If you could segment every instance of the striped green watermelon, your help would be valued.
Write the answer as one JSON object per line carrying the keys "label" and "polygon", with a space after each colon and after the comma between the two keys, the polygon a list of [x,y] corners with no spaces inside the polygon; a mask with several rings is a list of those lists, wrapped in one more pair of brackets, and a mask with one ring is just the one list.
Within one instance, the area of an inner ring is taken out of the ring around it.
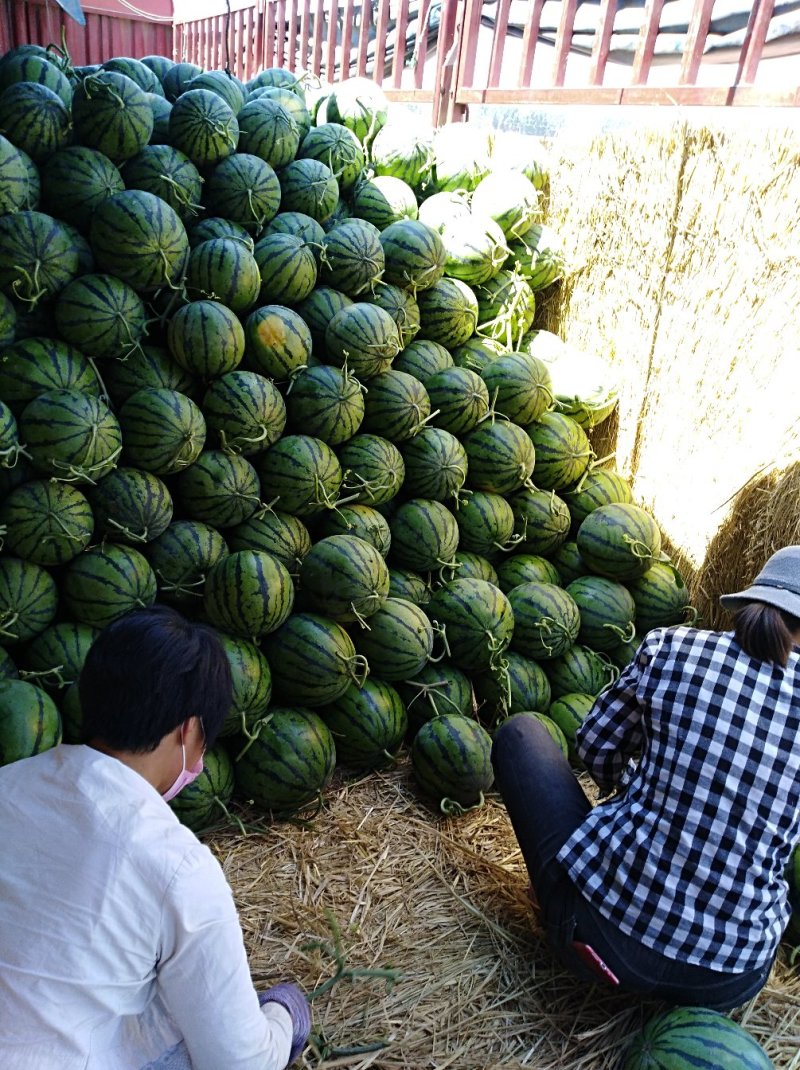
{"label": "striped green watermelon", "polygon": [[504,234],[499,225],[489,218],[471,213],[468,217],[454,219],[446,224],[442,232],[442,239],[447,255],[445,271],[448,276],[459,279],[471,286],[479,285],[496,275],[502,268],[508,255]]}
{"label": "striped green watermelon", "polygon": [[187,264],[186,286],[191,296],[216,300],[238,314],[246,313],[255,305],[260,293],[261,279],[258,264],[253,254],[245,244],[235,238],[211,238],[193,246]]}
{"label": "striped green watermelon", "polygon": [[320,709],[320,715],[330,730],[335,740],[337,762],[360,769],[373,769],[393,760],[407,730],[407,718],[403,702],[395,688],[382,680],[367,679],[362,687],[351,685],[336,701]]}
{"label": "striped green watermelon", "polygon": [[467,221],[471,215],[468,196],[466,191],[453,191],[436,192],[424,197],[419,206],[419,219],[435,230],[441,235],[446,229],[454,225],[458,220]]}
{"label": "striped green watermelon", "polygon": [[210,568],[229,552],[223,536],[215,529],[201,522],[190,520],[173,521],[164,533],[146,546],[146,553],[157,580],[159,598],[177,606],[188,606],[202,598],[205,580]]}
{"label": "striped green watermelon", "polygon": [[533,323],[536,307],[535,295],[525,278],[504,268],[496,275],[474,289],[478,305],[478,322],[477,331],[479,335],[500,341],[510,350],[517,350],[522,339]]}
{"label": "striped green watermelon", "polygon": [[397,689],[406,705],[410,729],[414,734],[427,721],[444,714],[458,714],[469,718],[473,711],[473,688],[469,677],[461,670],[446,661],[426,664],[412,679],[397,683]]}
{"label": "striped green watermelon", "polygon": [[475,428],[489,415],[490,407],[489,393],[481,377],[466,368],[452,367],[436,373],[425,380],[425,385],[432,408],[431,422],[437,427],[459,436],[464,435]]}
{"label": "striped green watermelon", "polygon": [[609,651],[607,656],[614,666],[621,670],[626,668],[634,659],[642,641],[642,635],[635,635],[631,641],[627,643],[623,643]]}
{"label": "striped green watermelon", "polygon": [[193,63],[185,62],[174,63],[162,77],[162,85],[167,99],[173,102],[186,91],[188,85],[192,78],[202,73],[202,68]]}
{"label": "striped green watermelon", "polygon": [[191,399],[177,391],[168,389],[144,388],[131,395],[119,411],[119,420],[124,439],[126,463],[161,476],[175,474],[195,462],[203,447],[206,434],[206,425],[201,411]]}
{"label": "striped green watermelon", "polygon": [[67,107],[71,105],[73,93],[72,85],[70,81],[59,68],[55,62],[51,62],[51,57],[31,53],[25,54],[18,53],[12,56],[4,55],[0,70],[0,93],[11,85],[22,82],[45,85],[56,93]]}
{"label": "striped green watermelon", "polygon": [[462,549],[491,558],[510,548],[514,527],[514,516],[511,506],[503,496],[489,492],[475,491],[465,494],[459,501],[455,514],[460,534],[459,545]]}
{"label": "striped green watermelon", "polygon": [[270,222],[265,229],[266,234],[280,233],[285,234],[290,234],[299,238],[311,248],[319,267],[322,245],[326,232],[322,225],[315,219],[301,212],[279,212]]}
{"label": "striped green watermelon", "polygon": [[5,531],[5,548],[14,555],[42,566],[49,567],[67,562],[84,550],[90,542],[94,527],[94,517],[87,499],[80,491],[68,484],[51,480],[34,480],[22,484],[11,491],[0,504],[0,525]]}
{"label": "striped green watermelon", "polygon": [[460,279],[441,278],[418,296],[421,324],[419,337],[434,341],[450,349],[454,349],[463,344],[472,336],[478,323],[479,313],[478,301],[475,292]]}
{"label": "striped green watermelon", "polygon": [[8,297],[4,294],[0,293],[0,353],[8,347],[12,345],[16,337],[17,321],[17,311],[14,305]]}
{"label": "striped green watermelon", "polygon": [[295,159],[300,142],[300,136],[297,124],[288,111],[276,99],[262,98],[249,100],[237,114],[240,135],[238,145],[239,151],[258,156],[276,170],[282,168]]}
{"label": "striped green watermelon", "polygon": [[159,79],[153,71],[139,60],[131,57],[114,57],[102,63],[102,71],[113,71],[125,75],[146,92],[151,93],[163,94],[163,89]]}
{"label": "striped green watermelon", "polygon": [[516,423],[524,427],[542,419],[553,402],[552,382],[545,363],[527,354],[514,352],[495,357],[486,363],[480,373],[489,393],[494,410]]}
{"label": "striped green watermelon", "polygon": [[113,356],[124,360],[131,350],[138,348],[147,328],[147,315],[143,301],[132,287],[114,276],[106,274],[86,274],[70,282],[59,294],[55,303],[55,321],[60,335],[86,355],[97,358]]}
{"label": "striped green watermelon", "polygon": [[361,504],[347,504],[338,506],[323,517],[317,528],[317,536],[322,539],[335,535],[344,535],[355,536],[369,543],[385,558],[389,552],[391,540],[391,533],[388,521],[375,508]]}
{"label": "striped green watermelon", "polygon": [[252,254],[254,247],[254,239],[242,225],[218,216],[208,216],[200,220],[190,223],[187,232],[190,244],[192,248],[208,240],[220,238],[237,240]]}
{"label": "striped green watermelon", "polygon": [[309,328],[315,351],[324,351],[326,329],[333,317],[344,308],[353,304],[352,300],[340,292],[329,287],[318,286],[304,301],[298,303],[297,312]]}
{"label": "striped green watermelon", "polygon": [[536,223],[521,237],[516,238],[509,244],[510,252],[509,261],[521,275],[526,278],[532,289],[536,292],[549,286],[563,278],[566,270],[566,258],[562,241],[552,228]]}
{"label": "striped green watermelon", "polygon": [[430,621],[423,609],[411,602],[400,598],[389,597],[369,620],[369,626],[354,634],[354,642],[357,653],[366,658],[372,673],[383,680],[400,681],[414,678],[428,663],[432,655],[434,640],[434,631]]}
{"label": "striped green watermelon", "polygon": [[558,582],[565,587],[575,579],[588,574],[589,570],[583,561],[575,541],[568,539],[559,546],[556,550],[551,552],[550,559],[558,574]]}
{"label": "striped green watermelon", "polygon": [[64,621],[50,625],[29,642],[19,660],[23,677],[49,690],[66,688],[77,681],[89,650],[99,633],[99,629],[86,624]]}
{"label": "striped green watermelon", "polygon": [[57,294],[79,273],[78,250],[65,226],[51,216],[36,211],[20,211],[0,217],[0,287],[8,296],[33,309],[41,300],[49,300]]}
{"label": "striped green watermelon", "polygon": [[292,581],[287,569],[278,559],[260,551],[242,550],[220,557],[208,572],[203,593],[203,607],[206,618],[217,627],[234,635],[254,639],[278,630],[291,614],[294,598]]}
{"label": "striped green watermelon", "polygon": [[423,577],[414,571],[393,566],[389,570],[390,583],[389,592],[389,597],[403,599],[419,606],[427,604],[430,598],[430,588]]}
{"label": "striped green watermelon", "polygon": [[242,82],[228,70],[207,70],[191,78],[187,86],[187,93],[196,90],[206,90],[219,96],[230,108],[234,114],[238,113],[244,105],[247,98],[247,92]]}
{"label": "striped green watermelon", "polygon": [[675,625],[685,622],[692,612],[688,590],[680,572],[670,563],[656,561],[639,577],[627,583],[627,588],[632,596],[635,606],[635,617],[636,631],[643,635],[654,628]]}
{"label": "striped green watermelon", "polygon": [[505,593],[524,583],[537,582],[560,584],[559,574],[554,564],[543,556],[525,553],[516,553],[501,561],[496,565],[498,577],[498,584]]}
{"label": "striped green watermelon", "polygon": [[236,734],[246,736],[256,729],[257,722],[261,720],[267,712],[272,693],[271,671],[266,658],[257,645],[242,638],[221,634],[219,636],[230,667],[232,684],[232,701],[220,733],[222,738]]}
{"label": "striped green watermelon", "polygon": [[471,124],[453,122],[444,125],[437,130],[434,137],[435,164],[432,179],[432,188],[439,192],[457,191],[467,193],[474,190],[483,177],[489,172],[491,166],[490,153],[490,137],[488,131],[477,129]]}
{"label": "striped green watermelon", "polygon": [[357,302],[342,309],[333,316],[325,332],[325,342],[328,361],[339,366],[346,365],[357,378],[367,380],[389,369],[393,359],[400,350],[400,339],[396,325],[389,313],[374,305],[363,302]]}
{"label": "striped green watermelon", "polygon": [[174,102],[169,119],[169,143],[184,153],[201,170],[209,167],[232,155],[237,150],[239,130],[235,114],[226,102],[217,94],[207,89],[199,88],[183,92]]}
{"label": "striped green watermelon", "polygon": [[287,110],[297,125],[301,143],[310,130],[311,121],[302,91],[298,92],[299,87],[296,83],[292,88],[285,86],[263,86],[255,90],[256,99],[265,99],[274,100]]}
{"label": "striped green watermelon", "polygon": [[449,351],[440,343],[429,340],[423,340],[417,338],[406,346],[393,362],[392,369],[403,372],[417,379],[424,385],[430,377],[438,373],[454,366],[453,359]]}
{"label": "striped green watermelon", "polygon": [[578,526],[592,510],[602,505],[615,504],[633,504],[632,490],[628,481],[614,471],[603,469],[590,469],[574,488],[563,493],[563,497],[569,509],[574,525]]}
{"label": "striped green watermelon", "polygon": [[461,367],[467,368],[480,374],[488,363],[504,352],[500,344],[490,339],[484,339],[476,337],[472,337],[462,344],[454,348],[452,354],[455,365]]}
{"label": "striped green watermelon", "polygon": [[171,286],[182,278],[189,251],[188,240],[184,226],[177,214],[157,196],[140,190],[127,190],[107,198],[95,210],[90,230],[90,242],[100,270],[116,275],[139,292],[149,293],[163,286]]}
{"label": "striped green watermelon", "polygon": [[467,459],[465,450],[455,435],[438,427],[426,427],[403,445],[402,453],[405,469],[404,492],[412,497],[442,501],[452,498],[456,499],[464,484],[467,473]]}
{"label": "striped green watermelon", "polygon": [[343,472],[338,458],[331,448],[320,439],[304,435],[285,435],[266,452],[255,459],[257,471],[264,489],[264,497],[281,510],[301,518],[320,516],[328,509],[334,507],[342,484]]}
{"label": "striped green watermelon", "polygon": [[420,316],[418,304],[411,293],[393,285],[381,283],[373,295],[367,298],[368,302],[374,304],[388,312],[396,324],[399,333],[401,349],[405,349],[413,340],[420,328]]}
{"label": "striped green watermelon", "polygon": [[0,645],[9,645],[27,641],[44,630],[54,619],[58,604],[58,594],[55,583],[50,573],[35,563],[13,557],[0,558]]}
{"label": "striped green watermelon", "polygon": [[48,210],[62,218],[66,217],[82,230],[88,230],[94,210],[108,197],[120,192],[126,187],[117,166],[106,156],[97,150],[82,146],[71,146],[62,149],[49,157],[41,166],[42,200]]}
{"label": "striped green watermelon", "polygon": [[265,651],[272,670],[273,682],[278,693],[311,707],[323,706],[334,701],[345,692],[350,685],[362,686],[369,670],[364,658],[356,654],[352,639],[341,625],[327,618],[311,613],[294,613],[266,642]]}
{"label": "striped green watermelon", "polygon": [[547,714],[559,727],[567,740],[569,758],[574,765],[581,765],[580,760],[576,751],[576,734],[595,702],[594,696],[578,692],[574,692],[561,695],[552,702]]}
{"label": "striped green watermelon", "polygon": [[661,534],[658,524],[644,509],[632,504],[611,504],[596,508],[583,520],[578,530],[577,543],[581,557],[590,570],[602,576],[624,582],[638,579],[658,560],[661,552]]}
{"label": "striped green watermelon", "polygon": [[566,652],[577,640],[580,627],[580,611],[573,598],[562,588],[550,583],[529,582],[512,589],[508,595],[514,617],[514,629],[512,649],[530,659],[542,661],[558,657]]}
{"label": "striped green watermelon", "polygon": [[433,163],[433,153],[431,139],[413,123],[403,125],[390,123],[377,133],[370,147],[370,161],[372,169],[377,176],[386,175],[401,179],[414,189],[418,189],[429,174]]}
{"label": "striped green watermelon", "polygon": [[446,250],[438,233],[426,224],[414,219],[403,219],[389,225],[380,234],[380,243],[383,249],[385,261],[384,279],[388,282],[411,290],[415,293],[429,289],[443,277],[446,260]]}
{"label": "striped green watermelon", "polygon": [[378,230],[362,220],[346,220],[331,227],[324,237],[320,254],[320,282],[352,298],[368,292],[372,294],[384,271],[384,254]]}
{"label": "striped green watermelon", "polygon": [[701,1007],[684,1006],[671,1008],[651,1018],[633,1039],[625,1054],[621,1070],[691,1070],[706,1066],[715,1070],[774,1070],[774,1065],[764,1050],[746,1029],[722,1013]]}
{"label": "striped green watermelon", "polygon": [[391,559],[393,564],[422,573],[436,570],[450,562],[458,546],[459,535],[457,522],[451,511],[441,502],[421,498],[409,500],[400,505],[390,520],[392,538]]}
{"label": "striped green watermelon", "polygon": [[491,561],[487,558],[469,551],[457,550],[451,563],[443,568],[440,574],[441,580],[446,584],[457,578],[482,580],[498,586],[498,579],[496,571]]}
{"label": "striped green watermelon", "polygon": [[463,443],[467,453],[469,469],[467,483],[470,488],[505,495],[522,487],[529,479],[534,467],[534,452],[532,443],[526,433],[515,424],[498,421],[487,420],[464,437]]}
{"label": "striped green watermelon", "polygon": [[581,617],[581,625],[578,640],[596,651],[609,651],[622,642],[630,642],[636,631],[634,620],[636,609],[633,597],[622,583],[599,576],[585,576],[572,581],[566,589],[578,606]]}
{"label": "striped green watermelon", "polygon": [[297,155],[297,159],[315,159],[327,165],[335,176],[341,193],[346,194],[353,188],[365,165],[365,156],[361,145],[351,130],[341,124],[330,122],[322,126],[310,129],[301,142]]}
{"label": "striped green watermelon", "polygon": [[251,549],[268,553],[283,563],[293,577],[298,575],[301,562],[311,548],[312,542],[309,532],[300,519],[287,513],[276,512],[270,508],[256,514],[226,533],[227,539],[231,550]]}
{"label": "striped green watermelon", "polygon": [[404,181],[396,177],[380,175],[356,184],[352,199],[354,215],[371,223],[380,231],[394,223],[406,219],[416,219],[418,213],[416,197],[413,188]]}
{"label": "striped green watermelon", "polygon": [[9,469],[15,467],[23,449],[19,441],[19,436],[17,422],[13,412],[9,406],[0,400],[0,468]]}
{"label": "striped green watermelon", "polygon": [[449,815],[458,815],[483,804],[484,794],[493,785],[494,777],[491,762],[491,736],[482,726],[472,719],[456,714],[444,714],[428,721],[420,727],[414,738],[411,755],[415,779],[424,792],[439,800],[439,806],[442,812]]}
{"label": "striped green watermelon", "polygon": [[168,145],[147,145],[123,165],[122,174],[126,188],[142,190],[160,197],[184,220],[198,214],[203,210],[200,203],[203,181],[196,166],[183,152]]}
{"label": "striped green watermelon", "polygon": [[156,76],[160,83],[162,83],[162,92],[163,90],[163,80],[171,69],[175,66],[175,62],[171,59],[165,56],[157,54],[153,54],[142,57],[140,62],[150,69]]}
{"label": "striped green watermelon", "polygon": [[23,210],[34,210],[38,208],[41,200],[41,181],[40,172],[33,160],[21,149],[2,136],[0,152],[0,203],[8,213]]}
{"label": "striped green watermelon", "polygon": [[178,365],[166,349],[159,346],[141,345],[122,359],[105,359],[103,366],[103,380],[114,405],[120,407],[135,393],[142,389],[169,389],[190,396],[197,395],[197,384],[196,379]]}
{"label": "striped green watermelon", "polygon": [[362,426],[365,431],[381,436],[394,443],[406,442],[423,427],[430,413],[430,401],[425,387],[415,376],[399,370],[394,367],[372,378],[364,396],[364,417]]}
{"label": "striped green watermelon", "polygon": [[498,224],[507,238],[514,238],[527,233],[538,216],[540,194],[525,175],[509,169],[492,172],[480,181],[473,193],[471,207],[473,213],[488,216]]}
{"label": "striped green watermelon", "polygon": [[616,678],[618,671],[612,662],[606,657],[579,643],[576,643],[563,654],[544,663],[544,668],[550,683],[553,699],[569,693],[576,692],[596,696]]}
{"label": "striped green watermelon", "polygon": [[570,524],[569,512],[563,500],[552,491],[535,490],[523,488],[511,497],[510,502],[515,518],[515,534],[521,538],[518,547],[522,553],[546,556],[553,554],[568,537]]}
{"label": "striped green watermelon", "polygon": [[444,628],[444,639],[450,660],[460,668],[472,671],[487,670],[497,665],[502,654],[510,644],[515,627],[515,621],[510,600],[500,589],[485,581],[469,579],[456,579],[433,593],[427,611],[432,621]]}
{"label": "striped green watermelon", "polygon": [[223,451],[248,457],[264,452],[282,436],[286,422],[286,406],[282,396],[270,380],[254,372],[234,371],[220,377],[211,383],[203,398],[202,407],[208,429]]}
{"label": "striped green watermelon", "polygon": [[170,353],[178,364],[191,374],[203,378],[215,378],[235,370],[241,362],[245,353],[245,333],[240,320],[231,309],[217,301],[203,300],[184,305],[172,316],[167,327],[166,338]]}
{"label": "striped green watermelon", "polygon": [[490,725],[503,718],[521,712],[544,712],[550,707],[551,689],[547,675],[540,664],[513,651],[507,651],[493,669],[476,677],[474,683],[477,699],[481,706],[480,713],[483,720]]}
{"label": "striped green watermelon", "polygon": [[72,346],[55,338],[41,337],[30,337],[16,342],[0,353],[0,396],[18,417],[28,403],[44,393],[62,389],[79,391],[85,394],[95,396],[100,394],[101,388],[96,372],[85,356]]}
{"label": "striped green watermelon", "polygon": [[319,161],[308,159],[294,160],[281,170],[279,177],[281,188],[281,212],[294,211],[305,213],[322,224],[334,213],[339,195],[338,181],[329,167]]}
{"label": "striped green watermelon", "polygon": [[299,78],[292,72],[280,67],[272,67],[261,70],[246,83],[246,88],[252,97],[255,91],[264,88],[270,88],[281,87],[295,92],[301,100],[305,100],[306,95],[303,77]]}
{"label": "striped green watermelon", "polygon": [[234,789],[233,763],[223,746],[214,746],[206,749],[203,758],[203,769],[199,776],[182,790],[169,804],[181,822],[193,831],[199,832],[219,821],[229,817],[227,807],[233,795]]}
{"label": "striped green watermelon", "polygon": [[161,535],[167,528],[172,520],[173,510],[172,498],[166,485],[154,474],[130,467],[121,467],[108,474],[87,492],[95,521],[95,532],[100,538],[134,544],[147,543]]}
{"label": "striped green watermelon", "polygon": [[318,540],[304,558],[300,568],[299,585],[308,608],[340,623],[363,622],[379,610],[388,596],[389,581],[388,570],[382,555],[373,545],[355,536],[347,535],[334,535]]}
{"label": "striped green watermelon", "polygon": [[7,139],[37,164],[44,162],[50,155],[65,147],[69,143],[71,131],[71,112],[55,91],[44,85],[30,82],[17,82],[0,92],[0,128]]}
{"label": "striped green watermelon", "polygon": [[125,545],[107,543],[92,547],[71,561],[66,567],[61,585],[61,591],[66,608],[77,621],[100,628],[119,618],[132,609],[151,605],[155,601],[157,590],[156,576],[146,558],[137,550]]}
{"label": "striped green watermelon", "polygon": [[25,407],[19,421],[20,434],[30,455],[34,468],[42,474],[72,482],[91,483],[103,477],[115,467],[122,448],[121,426],[108,406],[101,399],[73,390],[56,390],[38,396]]}
{"label": "striped green watermelon", "polygon": [[115,71],[100,71],[82,80],[75,89],[72,107],[72,116],[78,143],[103,153],[117,165],[133,157],[147,145],[153,130],[154,121],[153,112],[146,92],[126,75]]}
{"label": "striped green watermelon", "polygon": [[333,773],[336,759],[334,738],[323,720],[310,710],[292,707],[274,707],[256,737],[235,762],[234,769],[237,794],[262,810],[280,815],[298,811],[319,799]]}
{"label": "striped green watermelon", "polygon": [[554,411],[543,413],[538,420],[526,429],[533,443],[536,457],[533,479],[539,488],[558,491],[574,486],[586,472],[595,455],[585,431],[578,423],[568,416]]}
{"label": "striped green watermelon", "polygon": [[153,145],[169,144],[169,120],[173,105],[163,97],[153,93],[148,93],[147,97],[153,114],[153,127],[148,144]]}
{"label": "striped green watermelon", "polygon": [[265,236],[256,243],[254,255],[260,271],[262,283],[260,294],[261,301],[279,304],[296,304],[307,298],[314,288],[317,280],[317,264],[313,251],[298,237],[288,234],[273,233]]}
{"label": "striped green watermelon", "polygon": [[246,357],[249,365],[256,371],[278,382],[288,379],[292,373],[308,364],[312,350],[312,334],[302,316],[297,312],[278,304],[265,304],[249,314],[245,322]]}
{"label": "striped green watermelon", "polygon": [[204,450],[192,465],[180,472],[175,481],[175,491],[183,512],[188,518],[201,521],[219,529],[233,527],[243,522],[262,508],[259,478],[254,468],[245,457],[216,450]]}
{"label": "striped green watermelon", "polygon": [[378,505],[392,500],[404,484],[405,468],[401,452],[391,442],[378,436],[366,434],[356,434],[339,449],[339,458],[344,474],[344,489],[353,499],[363,504]]}
{"label": "striped green watermelon", "polygon": [[281,187],[274,169],[258,156],[239,151],[218,163],[210,174],[205,185],[204,200],[207,210],[214,214],[228,218],[256,234],[277,214],[281,200]]}
{"label": "striped green watermelon", "polygon": [[[61,223],[67,234],[72,247],[77,254],[78,260],[78,275],[94,272],[96,267],[94,255],[88,240],[77,228],[68,223]],[[48,324],[53,318],[52,309],[41,310],[47,317]]]}
{"label": "striped green watermelon", "polygon": [[339,445],[356,435],[363,419],[365,406],[361,383],[348,372],[347,365],[342,369],[327,365],[302,369],[293,376],[286,395],[286,404],[290,423],[295,428],[320,439],[333,447]]}
{"label": "striped green watermelon", "polygon": [[382,87],[370,78],[360,76],[347,78],[336,85],[322,106],[323,115],[317,114],[317,124],[333,122],[342,124],[353,132],[362,144],[369,146],[377,134],[386,125],[388,114],[388,102]]}
{"label": "striped green watermelon", "polygon": [[44,751],[56,745],[61,740],[61,723],[58,710],[52,699],[41,689],[28,682],[12,679],[1,679],[0,684],[0,765],[6,765]]}

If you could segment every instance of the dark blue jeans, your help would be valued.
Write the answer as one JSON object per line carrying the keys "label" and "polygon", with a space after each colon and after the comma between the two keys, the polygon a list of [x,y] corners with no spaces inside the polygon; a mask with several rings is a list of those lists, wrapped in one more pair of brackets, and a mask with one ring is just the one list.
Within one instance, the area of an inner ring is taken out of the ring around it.
{"label": "dark blue jeans", "polygon": [[495,735],[492,757],[497,786],[504,801],[537,898],[548,943],[562,964],[580,979],[604,984],[595,968],[588,966],[573,945],[574,941],[590,945],[619,980],[619,991],[635,992],[678,1005],[702,1006],[722,1011],[739,1006],[756,994],[765,984],[773,962],[748,973],[724,973],[673,959],[622,933],[579,893],[564,867],[554,857],[592,808],[566,759],[543,726],[529,715],[516,715],[504,722]]}

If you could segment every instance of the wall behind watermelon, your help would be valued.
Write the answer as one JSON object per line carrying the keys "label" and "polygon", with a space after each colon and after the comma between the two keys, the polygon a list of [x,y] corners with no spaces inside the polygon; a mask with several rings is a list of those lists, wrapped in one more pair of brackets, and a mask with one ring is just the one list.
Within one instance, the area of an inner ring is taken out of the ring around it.
{"label": "wall behind watermelon", "polygon": [[[556,331],[581,348],[604,355],[612,361],[620,386],[619,420],[599,437],[598,454],[616,446],[618,468],[632,479],[637,498],[653,510],[692,586],[695,602],[708,622],[720,623],[715,597],[749,577],[773,548],[800,539],[800,493],[795,492],[795,510],[781,508],[782,527],[763,528],[771,506],[763,494],[749,524],[737,494],[745,487],[787,491],[779,475],[800,460],[800,335],[796,315],[800,295],[800,134],[788,129],[733,131],[680,125],[612,131],[592,139],[576,135],[556,138],[549,220],[564,240],[574,271],[548,296],[539,314],[539,325]],[[733,541],[725,535],[732,525],[737,533]]]}

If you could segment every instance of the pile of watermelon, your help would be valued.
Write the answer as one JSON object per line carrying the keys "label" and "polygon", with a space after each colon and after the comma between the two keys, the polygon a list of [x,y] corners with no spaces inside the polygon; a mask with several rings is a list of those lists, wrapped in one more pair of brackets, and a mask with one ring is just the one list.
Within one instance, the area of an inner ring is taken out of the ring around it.
{"label": "pile of watermelon", "polygon": [[380,89],[360,78],[311,94],[285,69],[266,69],[249,81],[155,56],[81,68],[36,46],[21,46],[0,59],[0,666],[0,764],[82,736],[77,677],[98,629],[134,608],[164,601],[218,629],[233,672],[235,701],[202,777],[173,804],[184,821],[197,830],[217,820],[233,795],[274,816],[296,812],[320,800],[336,766],[363,772],[391,761],[408,745],[419,788],[450,814],[478,805],[492,784],[490,745],[496,724],[514,712],[539,717],[572,759],[576,727],[649,628],[687,619],[686,585],[661,551],[661,531],[622,476],[594,457],[590,431],[614,409],[616,396],[601,368],[554,335],[534,329],[537,295],[566,271],[563,249],[544,219],[547,167],[538,145],[510,149],[468,125],[429,131],[391,117]]}

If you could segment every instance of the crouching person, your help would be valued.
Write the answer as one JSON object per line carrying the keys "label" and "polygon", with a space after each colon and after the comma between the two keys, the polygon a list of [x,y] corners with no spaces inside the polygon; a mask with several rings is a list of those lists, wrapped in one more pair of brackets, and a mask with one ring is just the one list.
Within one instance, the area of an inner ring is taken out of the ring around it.
{"label": "crouching person", "polygon": [[0,768],[0,843],[4,844],[0,879],[0,1066],[9,1070],[282,1070],[303,1050],[311,1025],[308,1003],[298,987],[283,982],[259,996],[251,983],[242,933],[230,888],[216,859],[176,817],[166,803],[201,772],[205,748],[214,744],[232,699],[228,660],[214,632],[163,606],[130,613],[105,628],[91,648],[79,683],[86,745],[63,745]]}

